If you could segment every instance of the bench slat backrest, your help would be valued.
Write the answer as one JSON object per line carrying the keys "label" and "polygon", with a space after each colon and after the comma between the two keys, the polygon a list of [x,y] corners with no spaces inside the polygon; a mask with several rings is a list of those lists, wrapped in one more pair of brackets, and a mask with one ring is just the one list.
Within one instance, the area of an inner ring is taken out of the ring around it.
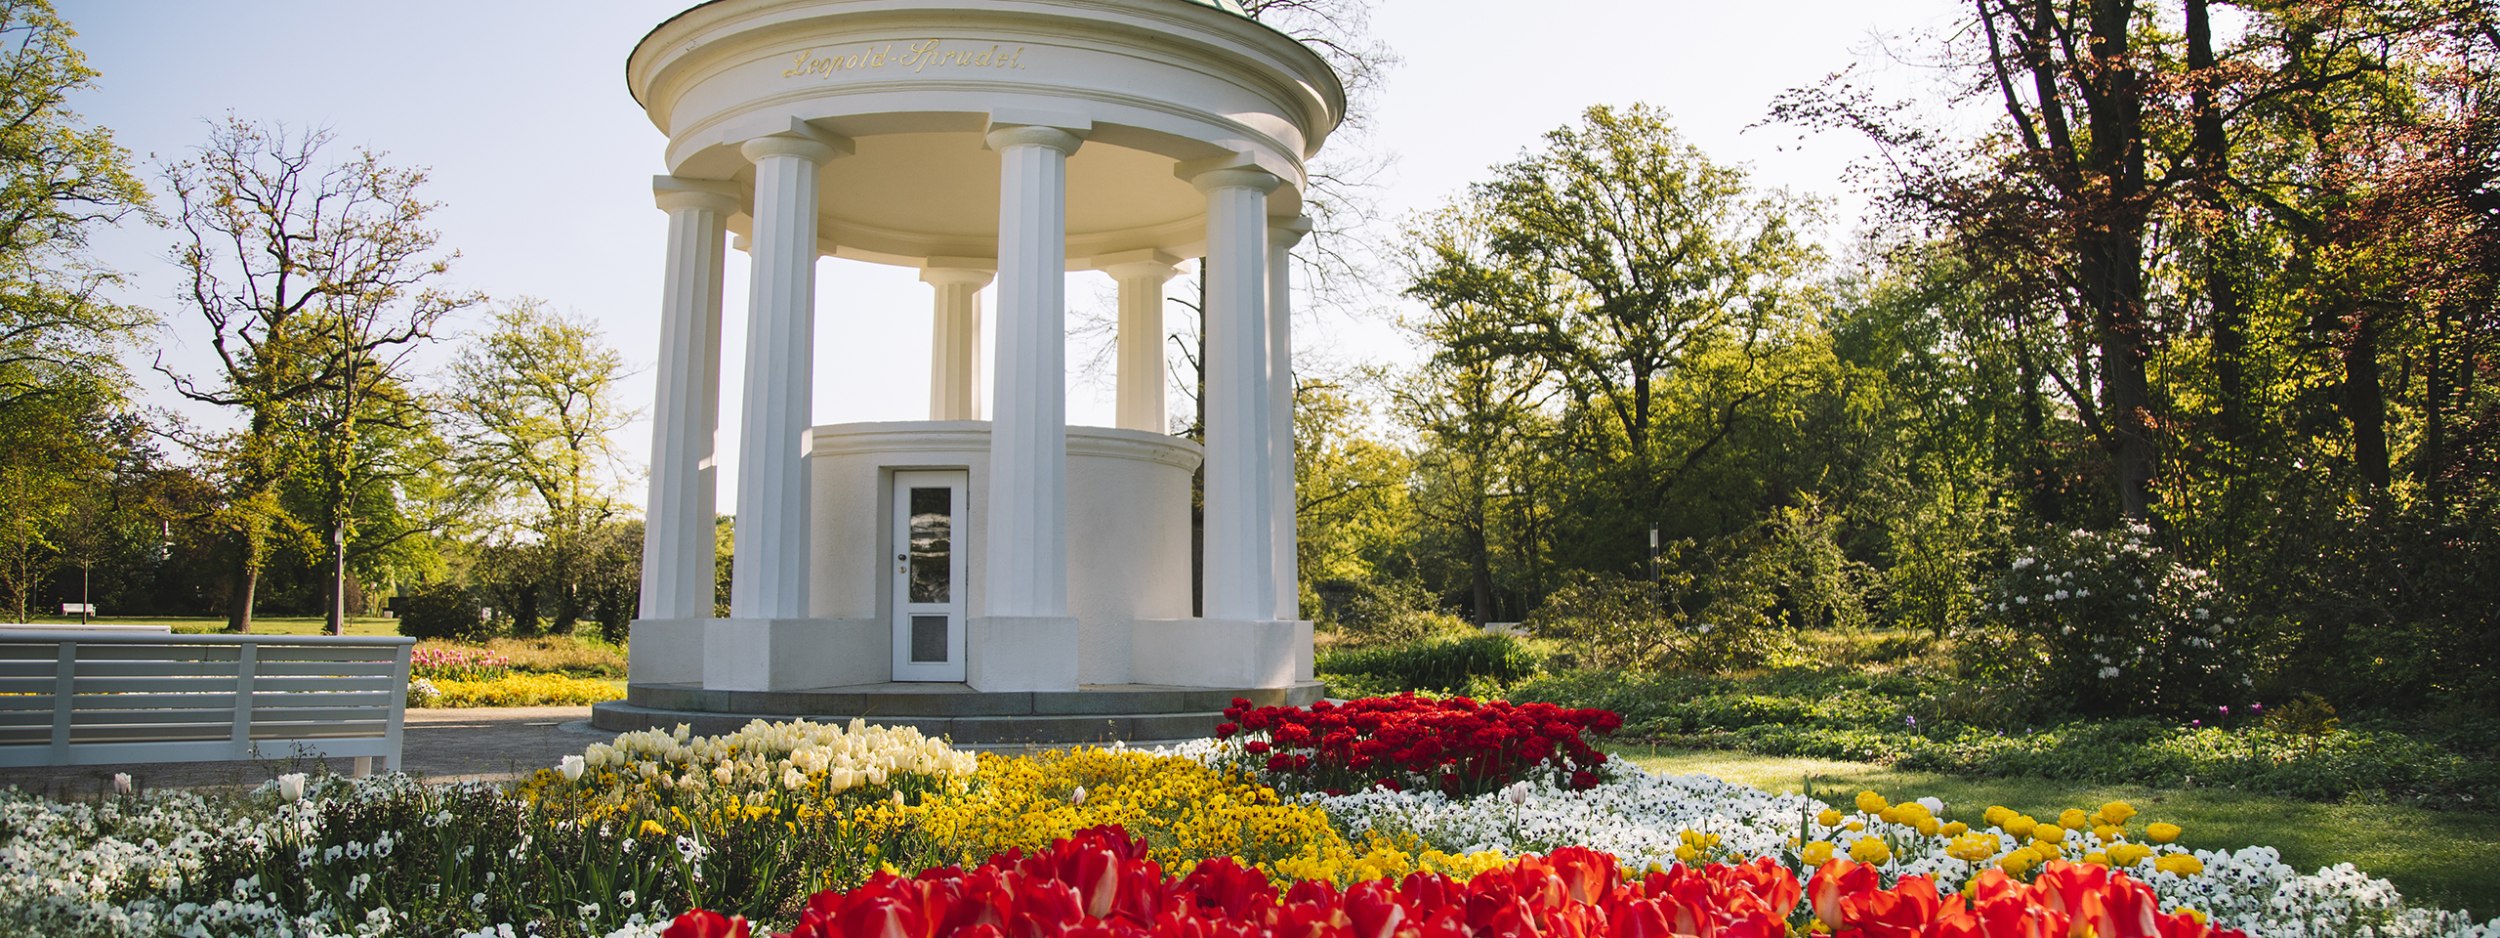
{"label": "bench slat backrest", "polygon": [[22,631],[0,632],[0,765],[70,765],[150,761],[271,758],[298,752],[313,756],[400,757],[412,639],[392,637],[185,635]]}

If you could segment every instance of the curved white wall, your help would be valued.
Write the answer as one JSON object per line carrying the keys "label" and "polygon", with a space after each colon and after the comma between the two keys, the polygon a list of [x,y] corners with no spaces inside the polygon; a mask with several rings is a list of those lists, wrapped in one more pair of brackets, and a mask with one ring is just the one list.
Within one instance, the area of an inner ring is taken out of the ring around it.
{"label": "curved white wall", "polygon": [[[1201,454],[1196,443],[1137,430],[1068,427],[1069,611],[1079,624],[1080,684],[1121,684],[1133,681],[1133,637],[1139,628],[1160,628],[1191,615],[1190,484]],[[811,430],[811,619],[885,622],[891,607],[891,481],[894,470],[961,469],[969,474],[965,540],[970,618],[988,615],[978,584],[985,582],[986,507],[982,504],[989,468],[989,424],[978,420],[832,424]],[[858,629],[841,658],[862,663],[886,661],[891,653],[884,630]]]}

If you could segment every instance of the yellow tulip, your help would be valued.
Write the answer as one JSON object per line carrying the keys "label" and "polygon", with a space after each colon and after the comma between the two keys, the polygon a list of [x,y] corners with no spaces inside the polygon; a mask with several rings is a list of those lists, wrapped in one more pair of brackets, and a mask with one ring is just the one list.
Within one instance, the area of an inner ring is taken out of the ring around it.
{"label": "yellow tulip", "polygon": [[1879,794],[1871,790],[1866,790],[1857,794],[1855,802],[1860,811],[1871,814],[1882,811],[1888,806],[1888,802]]}
{"label": "yellow tulip", "polygon": [[1820,866],[1831,861],[1836,848],[1832,843],[1824,841],[1815,841],[1806,845],[1801,853],[1801,864],[1808,866]]}
{"label": "yellow tulip", "polygon": [[1879,865],[1889,860],[1892,854],[1889,845],[1878,837],[1862,837],[1852,844],[1849,851],[1851,858],[1859,862]]}
{"label": "yellow tulip", "polygon": [[1837,809],[1826,808],[1816,816],[1816,822],[1825,827],[1837,827],[1844,821],[1844,815]]}
{"label": "yellow tulip", "polygon": [[2146,829],[2147,836],[2153,843],[2162,844],[2170,843],[2180,836],[2182,830],[2178,825],[2165,822],[2157,822],[2149,825]]}

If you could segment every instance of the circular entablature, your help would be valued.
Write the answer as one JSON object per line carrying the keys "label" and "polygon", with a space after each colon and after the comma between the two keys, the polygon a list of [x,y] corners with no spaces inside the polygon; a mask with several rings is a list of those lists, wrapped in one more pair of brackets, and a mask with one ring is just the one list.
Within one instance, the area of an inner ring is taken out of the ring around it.
{"label": "circular entablature", "polygon": [[987,130],[1006,123],[1066,127],[1085,141],[1067,160],[1067,253],[1072,267],[1088,267],[1090,258],[1154,250],[1188,257],[1204,244],[1204,198],[1176,173],[1190,165],[1251,165],[1286,180],[1269,199],[1271,215],[1299,213],[1304,164],[1343,114],[1343,92],[1323,61],[1300,44],[1225,7],[1191,0],[999,0],[976,7],[912,0],[716,0],[675,17],[648,36],[629,60],[629,83],[657,126],[669,135],[668,168],[676,175],[746,184],[752,173],[737,148],[749,138],[782,133],[822,135],[849,150],[821,169],[819,234],[828,253],[891,264],[995,256],[1000,157],[986,146]]}

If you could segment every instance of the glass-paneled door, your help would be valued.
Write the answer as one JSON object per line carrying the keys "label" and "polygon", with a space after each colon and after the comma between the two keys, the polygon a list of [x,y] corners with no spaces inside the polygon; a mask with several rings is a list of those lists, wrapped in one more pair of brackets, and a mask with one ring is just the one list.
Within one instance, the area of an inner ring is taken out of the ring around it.
{"label": "glass-paneled door", "polygon": [[966,471],[898,471],[893,474],[894,546],[892,597],[894,640],[893,674],[896,681],[960,682],[966,678],[964,651],[966,566]]}

